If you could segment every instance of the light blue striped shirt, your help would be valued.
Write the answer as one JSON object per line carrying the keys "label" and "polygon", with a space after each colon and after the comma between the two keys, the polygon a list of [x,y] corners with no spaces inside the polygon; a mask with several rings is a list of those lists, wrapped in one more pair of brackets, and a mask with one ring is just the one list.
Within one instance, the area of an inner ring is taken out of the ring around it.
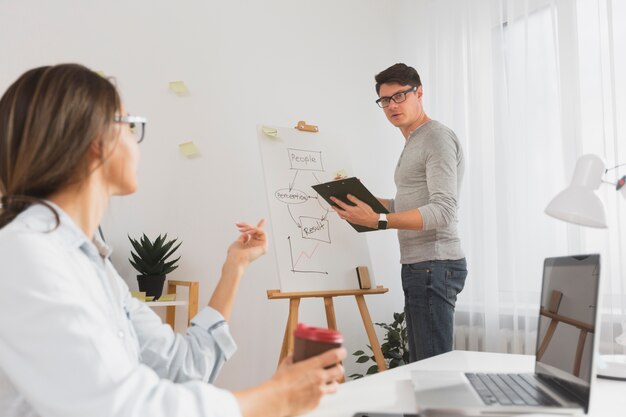
{"label": "light blue striped shirt", "polygon": [[110,250],[101,242],[92,242],[72,220],[57,207],[62,222],[56,230],[53,212],[42,205],[33,205],[0,231],[0,416],[82,417],[147,416],[154,417],[241,416],[234,394],[208,384],[237,349],[224,318],[216,311],[208,307],[200,311],[185,335],[175,333],[147,306],[130,295],[128,287],[109,261]]}

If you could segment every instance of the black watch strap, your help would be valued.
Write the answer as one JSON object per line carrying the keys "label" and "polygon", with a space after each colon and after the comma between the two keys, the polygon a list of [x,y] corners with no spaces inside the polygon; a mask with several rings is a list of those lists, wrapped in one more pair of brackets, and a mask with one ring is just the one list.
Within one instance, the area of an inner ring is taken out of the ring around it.
{"label": "black watch strap", "polygon": [[383,230],[387,229],[388,221],[385,213],[380,213],[379,218],[378,224],[378,228],[379,230]]}

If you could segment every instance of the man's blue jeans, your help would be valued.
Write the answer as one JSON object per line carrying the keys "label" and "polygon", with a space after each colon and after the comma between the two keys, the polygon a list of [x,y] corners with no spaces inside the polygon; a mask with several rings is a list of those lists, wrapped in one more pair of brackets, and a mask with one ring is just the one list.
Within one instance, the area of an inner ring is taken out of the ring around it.
{"label": "man's blue jeans", "polygon": [[458,293],[462,292],[467,274],[466,260],[463,258],[458,260],[429,261],[402,265],[402,282],[405,298],[405,316],[409,341],[410,363],[453,350],[453,329],[455,305]]}

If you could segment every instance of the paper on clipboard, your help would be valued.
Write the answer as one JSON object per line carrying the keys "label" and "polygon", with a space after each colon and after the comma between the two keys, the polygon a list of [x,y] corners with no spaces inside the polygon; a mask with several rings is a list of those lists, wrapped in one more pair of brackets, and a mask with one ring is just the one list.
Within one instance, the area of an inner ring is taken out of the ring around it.
{"label": "paper on clipboard", "polygon": [[[329,197],[334,197],[350,205],[355,205],[347,199],[347,195],[350,194],[367,204],[377,213],[390,213],[378,200],[361,182],[358,178],[353,177],[336,180],[311,186],[312,188],[332,206],[337,206]],[[376,229],[354,224],[348,222],[356,231],[361,232],[379,230]]]}

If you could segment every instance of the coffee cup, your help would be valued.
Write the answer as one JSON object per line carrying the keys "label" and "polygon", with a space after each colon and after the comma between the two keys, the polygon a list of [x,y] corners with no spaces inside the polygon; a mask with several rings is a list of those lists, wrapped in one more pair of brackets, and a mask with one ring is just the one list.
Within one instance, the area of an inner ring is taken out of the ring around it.
{"label": "coffee cup", "polygon": [[328,350],[342,346],[343,341],[343,337],[341,333],[335,330],[309,326],[299,323],[294,333],[294,346],[293,363],[298,362],[320,354]]}

